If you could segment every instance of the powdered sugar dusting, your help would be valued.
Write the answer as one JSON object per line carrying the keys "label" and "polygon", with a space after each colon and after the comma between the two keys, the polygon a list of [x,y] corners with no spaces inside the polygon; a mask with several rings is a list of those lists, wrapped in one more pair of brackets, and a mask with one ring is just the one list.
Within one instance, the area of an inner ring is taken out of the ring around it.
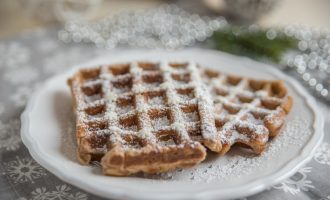
{"label": "powdered sugar dusting", "polygon": [[160,141],[161,145],[166,146],[171,146],[176,145],[175,141],[172,139],[168,139],[166,140],[162,140]]}
{"label": "powdered sugar dusting", "polygon": [[163,97],[161,96],[157,96],[157,97],[152,98],[147,102],[151,105],[163,105],[165,102]]}
{"label": "powdered sugar dusting", "polygon": [[138,129],[136,125],[129,126],[125,126],[119,125],[119,126],[122,130],[135,131],[135,133]]}
{"label": "powdered sugar dusting", "polygon": [[186,102],[184,101],[189,101],[193,99],[194,98],[193,93],[190,93],[186,95],[182,94],[178,94],[178,97],[181,99],[179,100]]}
{"label": "powdered sugar dusting", "polygon": [[[249,138],[244,134],[242,134],[238,132],[235,130],[233,130],[229,137],[226,137],[226,139],[228,143],[232,144],[237,140],[244,141],[248,142],[249,140]],[[227,133],[226,135],[228,135]]]}
{"label": "powdered sugar dusting", "polygon": [[190,113],[185,113],[184,116],[185,121],[190,122],[200,121],[199,120],[199,116],[197,112],[195,111]]}
{"label": "powdered sugar dusting", "polygon": [[165,126],[169,126],[170,124],[170,120],[166,117],[168,116],[164,116],[162,117],[153,119],[151,122],[153,127],[154,127],[155,130],[157,130]]}
{"label": "powdered sugar dusting", "polygon": [[119,94],[123,93],[131,91],[130,90],[130,88],[128,87],[114,87],[112,90],[114,93]]}
{"label": "powdered sugar dusting", "polygon": [[[203,69],[199,70],[194,62],[188,62],[183,68],[172,66],[166,61],[160,63],[158,69],[149,69],[137,62],[130,63],[126,69],[116,70],[107,66],[102,66],[97,76],[87,81],[88,88],[81,88],[77,85],[78,89],[86,89],[80,94],[88,96],[83,106],[78,106],[78,111],[82,113],[81,117],[86,124],[87,134],[106,135],[111,135],[110,142],[126,145],[122,138],[122,134],[132,134],[150,144],[161,147],[157,144],[158,140],[155,130],[168,129],[176,134],[180,141],[193,143],[186,125],[198,127],[197,131],[201,136],[201,142],[214,151],[220,151],[221,143],[232,144],[241,141],[247,142],[258,135],[263,135],[267,137],[260,137],[263,143],[267,142],[269,130],[265,128],[264,121],[253,117],[257,112],[273,121],[274,125],[281,125],[284,121],[275,117],[283,110],[277,103],[281,103],[281,98],[269,97],[277,109],[265,107],[262,101],[267,97],[268,93],[264,91],[257,92],[250,88],[249,78],[239,78],[239,81],[223,82],[228,80],[230,76],[222,75],[215,77],[207,86],[203,83],[201,74]],[[222,104],[223,110],[217,117],[223,118],[223,124],[218,123],[216,128],[214,116],[214,104]],[[223,94],[219,95],[215,93],[212,97],[208,87],[215,89],[222,87]],[[253,133],[252,137],[240,132],[248,132]],[[133,98],[121,101],[126,95]],[[170,113],[171,121],[166,117]],[[166,111],[166,116],[159,117]],[[94,125],[89,125],[91,121]]]}
{"label": "powdered sugar dusting", "polygon": [[117,106],[116,108],[116,112],[118,112],[120,114],[124,114],[129,112],[133,110],[134,108],[134,106],[132,105],[128,105],[124,106]]}
{"label": "powdered sugar dusting", "polygon": [[[215,106],[219,108],[215,112],[216,120],[220,121],[224,124],[217,128],[219,134],[223,143],[234,144],[237,142],[244,141],[248,144],[253,139],[258,139],[260,143],[266,143],[270,132],[268,129],[269,125],[265,126],[265,122],[271,123],[271,126],[278,128],[284,123],[285,113],[281,105],[287,101],[287,96],[281,97],[271,96],[272,91],[268,91],[272,86],[272,82],[255,81],[246,77],[235,77],[224,74],[219,74],[209,77],[206,75],[206,84],[212,96]],[[243,132],[238,130],[240,128],[246,130],[253,134],[248,138]],[[263,135],[263,137],[256,137],[256,135]],[[267,106],[265,106],[265,102],[267,102]]]}
{"label": "powdered sugar dusting", "polygon": [[311,134],[310,125],[310,121],[297,117],[288,122],[278,137],[277,137],[270,142],[268,148],[259,156],[254,156],[248,151],[245,155],[243,150],[239,154],[240,148],[238,147],[229,152],[227,156],[209,155],[213,159],[208,159],[199,165],[192,168],[182,170],[181,169],[170,172],[154,175],[144,175],[145,178],[153,179],[158,181],[162,181],[165,183],[169,181],[180,181],[184,182],[188,181],[194,184],[205,183],[205,182],[210,183],[215,181],[219,182],[232,179],[237,180],[243,177],[249,176],[251,174],[259,173],[261,169],[269,167],[269,163],[275,163],[283,154],[287,154],[288,149],[292,149],[294,146],[298,147],[303,146]]}
{"label": "powdered sugar dusting", "polygon": [[86,102],[91,103],[101,99],[102,98],[100,94],[94,94],[96,95],[86,96],[85,97]]}

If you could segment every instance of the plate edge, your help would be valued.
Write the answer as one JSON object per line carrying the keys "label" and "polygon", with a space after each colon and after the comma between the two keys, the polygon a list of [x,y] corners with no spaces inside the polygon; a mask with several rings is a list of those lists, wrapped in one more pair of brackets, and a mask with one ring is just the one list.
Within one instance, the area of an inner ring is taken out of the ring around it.
{"label": "plate edge", "polygon": [[[192,199],[205,198],[212,199],[221,197],[228,198],[247,196],[257,193],[271,186],[292,175],[303,165],[312,159],[313,154],[323,139],[324,122],[324,118],[318,107],[314,98],[294,79],[274,68],[267,68],[267,70],[272,70],[277,75],[284,77],[298,92],[304,99],[314,113],[315,118],[314,125],[315,135],[319,134],[319,137],[313,136],[308,143],[313,142],[315,145],[310,152],[305,152],[302,150],[298,157],[293,159],[281,168],[271,175],[265,177],[268,179],[273,179],[267,182],[265,180],[263,184],[256,182],[249,184],[249,188],[239,195],[234,196],[235,192],[230,191],[231,195],[222,195],[218,193],[220,192],[211,190],[194,194],[180,195],[180,193],[173,196],[166,195],[164,196],[160,196],[160,198],[187,198]],[[62,75],[71,73],[79,67],[84,66],[80,64],[67,71],[62,74],[52,77],[46,81],[42,88],[34,92],[29,101],[26,108],[21,116],[21,136],[23,142],[28,149],[32,157],[44,167],[48,170],[53,172],[57,176],[64,181],[95,194],[95,190],[88,185],[76,185],[76,181],[73,177],[69,178],[68,175],[58,170],[42,159],[48,155],[43,154],[43,156],[30,147],[35,146],[39,148],[38,142],[32,141],[32,137],[29,133],[29,113],[33,110],[36,99],[41,91],[55,78]],[[128,198],[132,199],[136,197],[139,199],[153,199],[156,197],[153,197],[142,195],[127,196],[124,191],[118,189],[111,195],[115,198]],[[225,53],[212,50],[198,49],[187,49],[182,51],[199,51],[220,54],[226,54]],[[244,59],[250,63],[256,64],[269,65],[264,63],[259,63],[248,58],[240,57],[240,59]],[[96,194],[105,197],[109,195],[99,190]],[[281,172],[285,169],[292,165],[296,165],[288,172]],[[235,58],[236,56],[228,54],[227,55]],[[292,164],[293,161],[297,162],[299,164]],[[272,177],[274,176],[278,177],[275,179]],[[245,190],[243,189],[236,189],[234,190]],[[136,50],[128,50],[133,52]],[[29,134],[30,138],[27,138]],[[96,58],[95,61],[99,59]],[[260,186],[253,186],[258,185]]]}

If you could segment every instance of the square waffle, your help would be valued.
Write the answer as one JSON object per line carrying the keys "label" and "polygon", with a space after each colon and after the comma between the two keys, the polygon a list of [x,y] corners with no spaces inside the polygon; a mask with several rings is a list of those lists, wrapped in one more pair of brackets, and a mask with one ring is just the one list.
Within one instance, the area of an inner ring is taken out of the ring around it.
{"label": "square waffle", "polygon": [[217,132],[221,139],[222,148],[219,153],[224,154],[230,150],[231,146],[237,143],[250,147],[255,153],[260,154],[265,148],[270,138],[275,137],[279,132],[292,106],[292,98],[288,94],[287,90],[281,80],[271,81],[250,79],[245,77],[236,76],[223,74],[216,71],[203,68],[200,68],[202,78],[210,93],[214,104],[214,116]]}
{"label": "square waffle", "polygon": [[133,62],[127,64],[107,65],[79,71],[68,81],[74,98],[74,106],[76,114],[76,134],[78,146],[78,159],[83,164],[87,164],[94,160],[100,160],[105,174],[112,175],[126,175],[138,172],[156,173],[180,167],[190,166],[201,162],[206,157],[206,151],[201,142],[209,148],[215,151],[221,151],[221,141],[216,130],[212,107],[212,101],[200,79],[199,72],[194,62],[178,63],[167,63]]}
{"label": "square waffle", "polygon": [[258,154],[264,150],[270,138],[275,137],[278,133],[292,105],[292,98],[288,96],[287,91],[282,81],[268,81],[251,79],[244,77],[223,74],[209,69],[198,67],[192,62],[178,63],[169,63],[133,62],[125,64],[108,65],[80,70],[69,81],[75,102],[78,151],[78,159],[83,164],[87,164],[94,160],[101,161],[104,173],[110,175],[127,175],[138,172],[157,173],[180,167],[190,166],[201,162],[206,157],[206,150],[201,144],[214,151],[224,155],[236,143],[249,147]]}

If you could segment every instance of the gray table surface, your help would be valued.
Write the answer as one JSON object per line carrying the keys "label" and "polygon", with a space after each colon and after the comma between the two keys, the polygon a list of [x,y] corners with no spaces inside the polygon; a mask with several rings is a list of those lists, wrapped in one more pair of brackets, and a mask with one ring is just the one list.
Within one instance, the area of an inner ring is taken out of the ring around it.
{"label": "gray table surface", "polygon": [[[0,40],[0,153],[0,199],[3,200],[11,199],[16,200],[49,200],[62,199],[71,200],[102,199],[79,189],[62,181],[34,161],[30,155],[27,149],[22,143],[20,137],[20,116],[31,93],[39,87],[45,79],[55,74],[63,72],[73,65],[104,54],[105,50],[95,48],[91,45],[77,44],[64,44],[57,40],[57,31],[53,29],[35,31],[11,38]],[[279,184],[274,186],[267,190],[256,195],[245,198],[248,199],[330,199],[330,139],[329,135],[330,123],[330,107],[318,101],[318,103],[326,119],[324,140],[311,161],[305,166],[298,171],[295,175]]]}

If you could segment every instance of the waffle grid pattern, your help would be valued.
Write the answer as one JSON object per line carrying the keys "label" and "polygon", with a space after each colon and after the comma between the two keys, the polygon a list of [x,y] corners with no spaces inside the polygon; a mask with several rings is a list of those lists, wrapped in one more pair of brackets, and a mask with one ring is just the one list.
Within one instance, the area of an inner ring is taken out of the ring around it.
{"label": "waffle grid pattern", "polygon": [[[80,160],[84,163],[89,163],[92,159],[93,154],[110,154],[103,159],[110,163],[118,162],[122,165],[129,165],[121,162],[129,160],[125,153],[136,155],[130,157],[140,157],[154,151],[165,155],[169,149],[186,153],[200,155],[198,159],[182,155],[192,162],[200,162],[205,156],[205,149],[198,141],[203,141],[211,147],[219,148],[220,140],[216,133],[210,98],[201,83],[196,66],[193,62],[181,63],[171,63],[163,62],[159,64],[153,63],[134,62],[129,64],[113,65],[82,71],[77,78],[71,80],[72,88],[79,98],[76,100],[78,117],[77,126],[80,131],[80,150]],[[119,173],[130,173],[123,169]],[[158,161],[167,163],[171,161]],[[183,148],[190,151],[182,151]]]}
{"label": "waffle grid pattern", "polygon": [[276,136],[284,122],[286,114],[289,112],[292,102],[291,97],[287,96],[287,91],[281,81],[269,81],[255,80],[237,76],[228,75],[209,70],[204,70],[204,80],[208,86],[214,102],[215,110],[214,114],[216,127],[221,139],[222,145],[221,154],[225,154],[235,143],[242,143],[252,148],[257,153],[261,153],[264,149],[270,138]]}
{"label": "waffle grid pattern", "polygon": [[206,153],[204,146],[213,151],[224,155],[236,143],[250,147],[257,154],[262,153],[270,139],[277,135],[292,105],[292,98],[287,95],[287,91],[282,81],[267,81],[250,79],[245,77],[228,75],[200,67],[193,62],[132,62],[125,64],[115,64],[81,70],[69,80],[74,99],[77,118],[77,123],[78,158],[82,164],[87,164],[94,160],[100,160],[105,174],[114,175],[127,175],[142,171],[149,173],[161,172],[180,167],[185,167],[195,165],[205,159]]}

